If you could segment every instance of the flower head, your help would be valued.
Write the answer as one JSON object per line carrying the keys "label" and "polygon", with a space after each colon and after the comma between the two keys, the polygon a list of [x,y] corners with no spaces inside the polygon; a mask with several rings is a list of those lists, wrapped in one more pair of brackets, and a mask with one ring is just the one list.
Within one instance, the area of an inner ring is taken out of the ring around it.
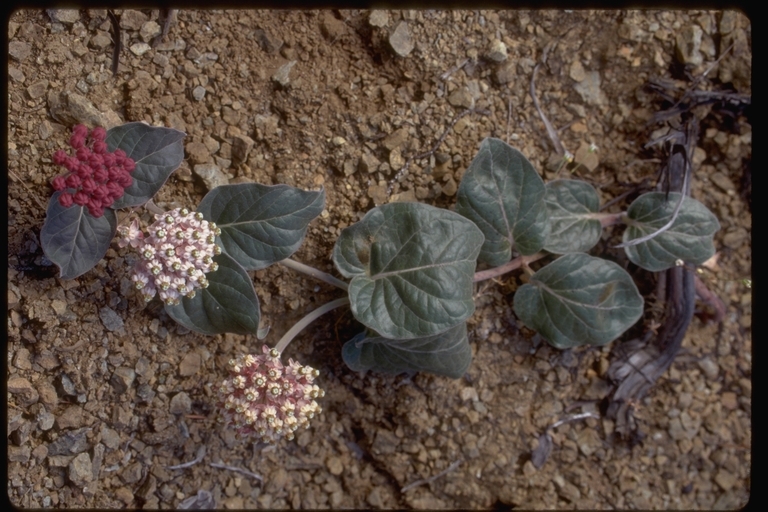
{"label": "flower head", "polygon": [[56,191],[63,191],[59,198],[59,203],[66,208],[74,204],[87,207],[89,214],[96,218],[102,217],[105,208],[109,207],[118,199],[123,196],[124,189],[132,184],[131,172],[135,169],[135,162],[119,149],[109,154],[106,142],[106,129],[96,126],[88,135],[88,129],[83,125],[77,125],[73,129],[69,143],[76,156],[68,156],[64,150],[55,151],[52,159],[54,164],[65,167],[68,172],[53,179],[52,186]]}
{"label": "flower head", "polygon": [[265,345],[261,355],[241,355],[229,361],[230,378],[226,379],[219,387],[219,398],[224,422],[234,427],[241,436],[251,436],[262,442],[275,442],[282,437],[292,440],[298,428],[308,428],[310,419],[323,411],[314,399],[324,396],[324,391],[314,384],[314,378],[319,375],[318,371],[307,366],[303,366],[292,360],[284,366],[276,349],[271,349]]}
{"label": "flower head", "polygon": [[[130,245],[138,251],[140,259],[134,268],[133,282],[148,302],[157,292],[166,305],[177,305],[183,297],[194,297],[196,288],[207,288],[208,281],[204,277],[206,273],[216,271],[219,265],[213,261],[213,256],[220,254],[221,250],[215,243],[215,237],[222,232],[215,224],[202,220],[202,215],[180,208],[155,216],[156,220],[149,228],[149,236],[145,237],[139,227],[138,221],[134,220],[130,226],[119,227],[121,239],[118,243],[121,248]],[[182,235],[196,230],[213,236],[214,241],[210,242],[205,238],[198,240],[192,240]],[[170,233],[182,233],[181,237],[168,235]],[[189,223],[193,220],[197,220],[196,228]],[[194,257],[192,253],[204,256],[200,259]]]}

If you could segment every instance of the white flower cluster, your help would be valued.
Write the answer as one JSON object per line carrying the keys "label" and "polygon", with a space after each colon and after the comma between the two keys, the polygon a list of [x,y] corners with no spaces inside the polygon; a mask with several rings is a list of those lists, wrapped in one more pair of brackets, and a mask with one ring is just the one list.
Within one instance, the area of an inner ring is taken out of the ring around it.
{"label": "white flower cluster", "polygon": [[156,220],[149,228],[149,236],[144,238],[135,219],[131,228],[120,228],[123,239],[120,245],[124,246],[129,244],[137,249],[141,257],[134,270],[132,281],[148,303],[158,292],[160,298],[168,305],[178,305],[182,297],[195,297],[195,289],[208,287],[207,273],[218,270],[218,264],[213,261],[213,257],[221,253],[221,249],[215,243],[215,237],[222,232],[214,223],[203,220],[202,213],[191,213],[187,208],[177,209],[155,216]]}
{"label": "white flower cluster", "polygon": [[253,436],[262,442],[275,442],[284,436],[290,440],[294,439],[294,432],[300,428],[308,428],[310,419],[323,411],[314,399],[324,396],[324,391],[312,382],[319,374],[318,370],[300,364],[292,360],[285,367],[280,359],[280,354],[275,348],[269,349],[265,344],[262,355],[241,355],[229,361],[231,378],[225,380],[218,389],[222,410],[223,421],[235,428],[241,436]]}

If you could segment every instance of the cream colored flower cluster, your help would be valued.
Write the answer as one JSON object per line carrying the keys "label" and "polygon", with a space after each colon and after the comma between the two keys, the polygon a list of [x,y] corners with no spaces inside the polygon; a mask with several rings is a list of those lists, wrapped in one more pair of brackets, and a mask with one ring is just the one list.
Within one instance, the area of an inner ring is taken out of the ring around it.
{"label": "cream colored flower cluster", "polygon": [[141,257],[134,270],[132,280],[136,288],[141,291],[146,301],[150,301],[156,294],[168,305],[178,305],[182,297],[194,298],[196,289],[208,287],[206,274],[218,270],[218,264],[213,261],[213,257],[221,253],[221,249],[215,243],[215,237],[222,232],[214,223],[203,220],[202,213],[191,213],[187,208],[177,209],[155,216],[156,220],[148,229],[149,236],[144,238],[135,219],[130,228],[121,228],[122,239],[120,245],[124,247],[129,244],[137,249]]}
{"label": "cream colored flower cluster", "polygon": [[229,361],[230,378],[225,380],[219,388],[219,394],[224,422],[234,427],[241,436],[252,436],[263,442],[275,442],[283,437],[293,440],[295,430],[309,427],[309,420],[323,411],[314,399],[324,397],[324,391],[312,382],[319,375],[319,371],[290,360],[286,366],[281,361],[279,352],[275,349],[269,349],[265,344],[262,355],[241,355]]}

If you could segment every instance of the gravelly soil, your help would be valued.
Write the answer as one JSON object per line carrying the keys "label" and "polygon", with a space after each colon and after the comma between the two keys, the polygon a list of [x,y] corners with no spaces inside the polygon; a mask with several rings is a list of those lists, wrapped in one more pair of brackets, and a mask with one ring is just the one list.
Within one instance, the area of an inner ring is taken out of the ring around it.
{"label": "gravelly soil", "polygon": [[[706,72],[698,87],[751,94],[751,25],[737,12],[451,11],[178,11],[161,43],[151,44],[163,26],[159,11],[119,11],[123,47],[116,76],[112,77],[112,29],[105,10],[51,12],[27,10],[14,13],[9,24],[8,371],[8,494],[18,507],[175,508],[201,490],[209,491],[217,508],[597,508],[700,509],[740,507],[749,499],[751,460],[751,292],[742,280],[751,276],[751,126],[745,116],[727,117],[715,105],[697,110],[703,124],[696,154],[693,195],[716,213],[723,227],[715,239],[719,258],[700,275],[728,307],[720,325],[694,320],[677,361],[634,410],[642,434],[631,443],[615,438],[611,421],[601,417],[599,403],[612,389],[605,377],[612,346],[560,351],[543,344],[513,316],[510,299],[523,278],[518,274],[478,286],[470,333],[475,358],[466,377],[456,380],[419,374],[412,378],[353,373],[343,364],[339,348],[359,330],[347,310],[322,318],[288,348],[287,355],[321,370],[324,413],[294,441],[271,446],[243,443],[217,424],[213,392],[231,356],[260,348],[256,338],[233,335],[206,337],[179,327],[155,303],[145,307],[131,291],[126,250],[113,246],[98,267],[71,282],[59,279],[44,266],[38,238],[56,169],[50,155],[66,145],[71,126],[145,121],[186,131],[186,159],[155,199],[162,208],[195,207],[211,185],[252,181],[327,190],[326,210],[312,224],[296,259],[333,273],[330,255],[337,234],[375,205],[394,200],[416,200],[449,208],[463,173],[484,137],[500,137],[520,149],[548,179],[552,146],[528,92],[533,68],[549,51],[535,83],[542,107],[571,153],[595,143],[599,150],[573,174],[596,185],[604,202],[655,176],[662,153],[643,146],[654,137],[649,121],[662,103],[643,86],[652,78],[674,79],[681,89]],[[298,319],[339,292],[277,265],[253,274],[271,344]],[[557,421],[585,411],[598,416],[553,428],[553,453],[538,470],[530,459],[540,433]],[[640,335],[653,326],[653,276],[636,272],[649,306],[645,319],[629,334]],[[611,231],[600,244],[605,255],[627,265]],[[432,149],[448,129],[436,152],[400,172],[408,158]],[[205,180],[199,174],[207,163],[219,170]],[[197,464],[171,469],[200,457]]]}

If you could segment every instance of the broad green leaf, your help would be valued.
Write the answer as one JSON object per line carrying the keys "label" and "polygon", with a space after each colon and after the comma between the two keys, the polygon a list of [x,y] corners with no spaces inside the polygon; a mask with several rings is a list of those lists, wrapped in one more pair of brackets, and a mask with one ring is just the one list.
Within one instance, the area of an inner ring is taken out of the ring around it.
{"label": "broad green leaf", "polygon": [[545,199],[549,215],[551,230],[544,249],[552,253],[561,254],[576,252],[586,252],[597,244],[600,238],[602,230],[600,220],[593,217],[599,210],[599,196],[593,186],[583,181],[562,179],[549,182],[545,185],[546,189]]}
{"label": "broad green leaf", "polygon": [[527,326],[539,332],[549,343],[558,348],[568,348],[586,344],[603,345],[617,338],[641,317],[643,310],[643,299],[629,274],[615,263],[582,253],[571,253],[563,256],[538,271],[531,277],[529,282],[518,289],[514,298],[514,311]]}
{"label": "broad green leaf", "polygon": [[175,321],[192,330],[205,334],[211,335],[228,332],[239,334],[258,334],[260,318],[259,302],[250,278],[244,269],[231,257],[223,253],[213,258],[220,265],[216,271],[206,274],[209,284],[208,288],[197,290],[194,298],[183,298],[180,304],[175,306],[165,306],[166,311]]}
{"label": "broad green leaf", "polygon": [[[713,240],[714,235],[720,228],[719,222],[712,212],[695,199],[685,196],[677,217],[669,229],[640,244],[624,248],[631,262],[649,271],[662,271],[673,267],[678,259],[693,265],[699,265],[711,257],[715,252]],[[623,235],[623,242],[627,242],[654,232],[669,222],[680,197],[680,193],[670,193],[668,199],[663,192],[651,192],[638,197],[630,206],[627,212],[628,226]]]}
{"label": "broad green leaf", "polygon": [[394,374],[421,371],[458,379],[465,374],[471,362],[472,352],[468,341],[466,323],[464,322],[443,333],[432,336],[407,340],[394,340],[377,336],[369,337],[362,333],[346,343],[342,350],[343,359],[352,371],[373,371]]}
{"label": "broad green leaf", "polygon": [[151,199],[158,191],[166,181],[172,172],[178,168],[184,157],[183,140],[185,136],[183,132],[169,128],[151,126],[141,122],[132,122],[108,130],[106,142],[110,152],[120,149],[136,162],[136,167],[131,174],[133,179],[132,185],[125,189],[124,195],[111,206],[116,209],[142,205]]}
{"label": "broad green leaf", "polygon": [[309,223],[323,211],[325,197],[324,191],[305,191],[286,185],[267,186],[254,183],[219,186],[204,197],[198,208],[206,220],[215,222],[222,231],[220,239],[222,249],[241,264],[247,270],[257,270],[289,257],[299,248],[304,238]]}
{"label": "broad green leaf", "polygon": [[486,138],[481,144],[479,151],[461,180],[456,207],[456,212],[472,220],[484,233],[485,239],[479,259],[493,266],[499,266],[511,260],[513,250],[525,255],[532,255],[543,248],[550,230],[546,205],[544,201],[545,190],[543,181],[529,161],[517,150],[498,139]]}
{"label": "broad green leaf", "polygon": [[83,274],[95,266],[105,255],[116,232],[117,222],[114,210],[105,208],[103,217],[95,218],[88,214],[86,208],[75,205],[65,208],[60,204],[58,199],[62,192],[55,192],[50,200],[46,214],[46,218],[40,233],[41,244],[46,257],[60,268],[60,276],[64,279],[72,279]]}
{"label": "broad green leaf", "polygon": [[477,257],[483,242],[483,235],[474,223],[453,212],[419,203],[393,203],[378,207],[368,212],[361,221],[343,230],[334,247],[333,260],[342,275],[350,279],[349,292],[351,309],[357,320],[386,338],[395,339],[411,339],[438,334],[465,321],[473,312],[472,286]]}

